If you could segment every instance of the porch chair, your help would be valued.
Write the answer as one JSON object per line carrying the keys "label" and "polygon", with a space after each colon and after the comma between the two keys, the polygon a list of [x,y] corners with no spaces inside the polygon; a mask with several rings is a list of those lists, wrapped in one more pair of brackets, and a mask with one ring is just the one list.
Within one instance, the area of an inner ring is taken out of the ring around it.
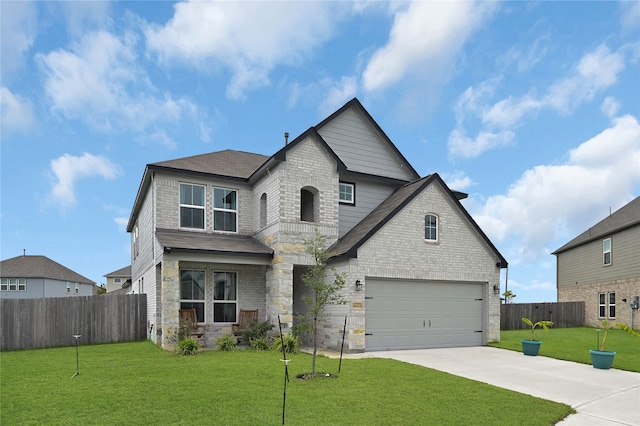
{"label": "porch chair", "polygon": [[206,337],[205,333],[204,326],[198,325],[197,321],[196,308],[190,309],[180,309],[180,323],[186,325],[189,331],[189,336],[197,338],[202,343],[200,343],[202,347],[206,347]]}
{"label": "porch chair", "polygon": [[241,309],[239,313],[238,319],[238,323],[232,325],[233,334],[236,338],[239,343],[242,337],[242,333],[248,329],[251,325],[258,322],[258,309],[252,310],[245,310]]}

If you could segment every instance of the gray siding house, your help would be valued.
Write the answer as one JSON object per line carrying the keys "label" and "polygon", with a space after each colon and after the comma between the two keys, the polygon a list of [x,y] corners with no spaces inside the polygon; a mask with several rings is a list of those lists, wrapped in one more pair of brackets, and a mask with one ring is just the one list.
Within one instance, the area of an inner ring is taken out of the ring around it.
{"label": "gray siding house", "polygon": [[38,255],[24,255],[0,261],[0,298],[11,299],[23,299],[53,297],[89,296],[97,294],[96,283],[81,275],[44,256]]}
{"label": "gray siding house", "polygon": [[597,327],[604,320],[622,322],[637,328],[638,318],[632,325],[632,318],[639,310],[633,301],[640,296],[640,197],[638,197],[561,247],[553,253],[557,260],[557,298],[558,302],[585,301],[585,325]]}
{"label": "gray siding house", "polygon": [[421,178],[356,98],[317,125],[310,128],[271,156],[227,150],[146,165],[127,227],[132,243],[132,279],[147,294],[149,327],[153,327],[152,339],[164,348],[172,348],[181,308],[196,308],[198,321],[206,327],[207,341],[230,331],[240,309],[259,309],[260,319],[277,323],[279,317],[286,332],[296,324],[296,314],[305,310],[302,298],[308,291],[300,278],[312,261],[305,251],[305,242],[319,232],[333,251],[331,265],[347,276],[343,295],[349,303],[329,307],[329,318],[320,334],[322,348],[339,348],[346,316],[347,324],[345,350],[352,353],[378,350],[483,345],[500,339],[500,270],[508,264],[459,202],[467,195],[450,190],[437,173]]}

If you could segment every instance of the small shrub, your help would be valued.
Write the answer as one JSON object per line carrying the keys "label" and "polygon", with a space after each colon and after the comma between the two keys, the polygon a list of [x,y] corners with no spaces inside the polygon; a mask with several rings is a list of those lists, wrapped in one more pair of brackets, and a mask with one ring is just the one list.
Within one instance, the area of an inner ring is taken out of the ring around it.
{"label": "small shrub", "polygon": [[297,336],[293,334],[284,334],[282,338],[279,336],[275,337],[271,349],[275,351],[282,351],[283,345],[286,353],[298,353],[300,344],[299,340]]}
{"label": "small shrub", "polygon": [[268,320],[263,322],[255,322],[250,325],[246,330],[242,332],[242,337],[250,342],[255,339],[265,339],[268,335],[271,330],[274,326]]}
{"label": "small shrub", "polygon": [[237,341],[235,337],[230,335],[221,335],[216,339],[217,349],[223,351],[233,351],[237,349]]}
{"label": "small shrub", "polygon": [[264,351],[269,350],[271,345],[270,345],[268,340],[265,336],[265,338],[258,338],[250,340],[250,346],[253,350],[260,351]]}
{"label": "small shrub", "polygon": [[197,354],[199,347],[197,340],[188,337],[183,339],[179,341],[176,348],[176,352],[181,355],[193,355]]}

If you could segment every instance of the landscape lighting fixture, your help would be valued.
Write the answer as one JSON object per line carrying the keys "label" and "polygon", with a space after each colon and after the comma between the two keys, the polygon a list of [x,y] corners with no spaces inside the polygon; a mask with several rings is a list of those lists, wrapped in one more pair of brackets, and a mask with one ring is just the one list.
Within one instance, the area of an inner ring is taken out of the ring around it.
{"label": "landscape lighting fixture", "polygon": [[361,281],[360,280],[356,280],[355,283],[355,287],[356,291],[362,291],[362,286],[363,286]]}

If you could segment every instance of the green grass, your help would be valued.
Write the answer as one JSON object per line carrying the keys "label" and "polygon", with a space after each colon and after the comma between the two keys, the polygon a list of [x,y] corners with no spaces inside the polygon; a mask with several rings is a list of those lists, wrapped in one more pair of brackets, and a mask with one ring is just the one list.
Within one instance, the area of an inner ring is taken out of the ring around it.
{"label": "green grass", "polygon": [[[578,327],[576,328],[552,328],[547,332],[536,330],[536,339],[543,341],[538,355],[582,363],[591,364],[589,349],[597,349],[597,334],[594,327]],[[612,368],[636,372],[640,372],[640,338],[618,329],[611,329],[608,335],[605,349],[616,352]],[[522,352],[521,339],[529,339],[530,330],[511,330],[509,331],[501,331],[501,341],[497,343],[491,343],[490,346]],[[604,331],[600,330],[600,339],[602,339]]]}
{"label": "green grass", "polygon": [[[79,346],[80,376],[72,377],[76,370],[75,347],[9,352],[0,353],[0,421],[1,425],[119,425],[168,424],[277,425],[282,423],[283,383],[284,367],[277,352],[238,351],[229,353],[216,351],[201,352],[194,356],[181,356],[163,351],[148,342]],[[286,425],[394,425],[430,424],[447,425],[550,425],[572,412],[569,406],[529,396],[414,365],[385,359],[344,359],[339,378],[304,381],[294,377],[310,370],[311,356],[297,353],[289,364],[291,381],[287,384]],[[318,356],[318,370],[337,374],[338,360]]]}

